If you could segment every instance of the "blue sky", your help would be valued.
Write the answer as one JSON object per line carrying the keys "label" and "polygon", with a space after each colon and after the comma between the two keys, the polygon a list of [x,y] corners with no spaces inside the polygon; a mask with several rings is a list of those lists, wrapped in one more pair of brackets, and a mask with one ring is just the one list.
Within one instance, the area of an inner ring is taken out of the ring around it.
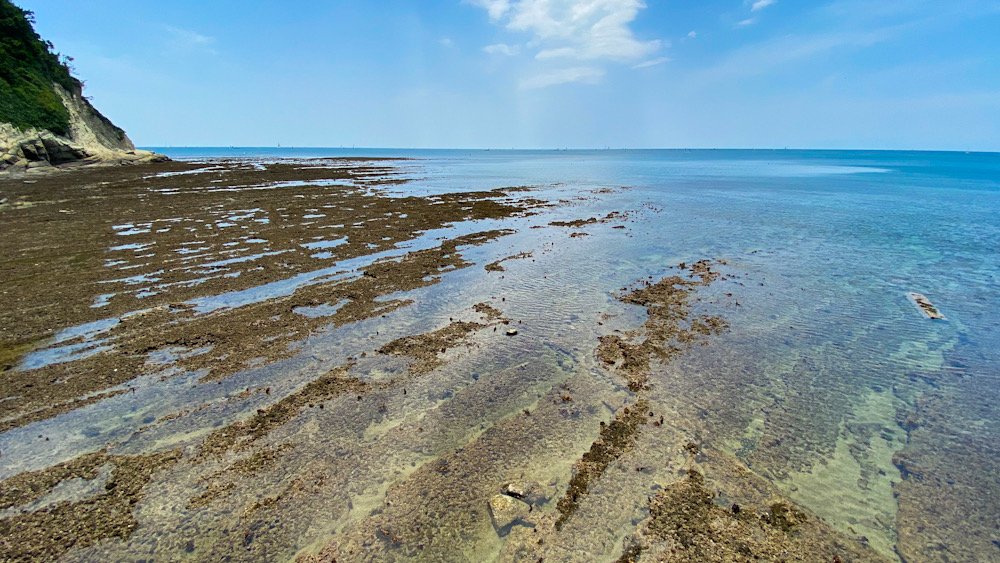
{"label": "blue sky", "polygon": [[139,2],[132,0],[13,0],[36,13],[38,32],[75,60],[75,69],[98,108],[127,131],[139,146],[325,146],[461,148],[745,147],[1000,150],[1000,0],[841,0],[814,2],[786,0],[399,0],[199,1]]}

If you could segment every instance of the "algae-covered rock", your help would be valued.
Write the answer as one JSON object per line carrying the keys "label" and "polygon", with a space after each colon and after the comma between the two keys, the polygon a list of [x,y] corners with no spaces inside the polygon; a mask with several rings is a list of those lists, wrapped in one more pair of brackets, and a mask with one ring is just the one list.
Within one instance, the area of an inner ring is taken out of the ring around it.
{"label": "algae-covered rock", "polygon": [[528,504],[511,496],[501,494],[497,494],[490,498],[488,503],[491,516],[494,527],[499,535],[504,536],[509,532],[511,526],[517,522],[526,518],[531,510],[531,506]]}

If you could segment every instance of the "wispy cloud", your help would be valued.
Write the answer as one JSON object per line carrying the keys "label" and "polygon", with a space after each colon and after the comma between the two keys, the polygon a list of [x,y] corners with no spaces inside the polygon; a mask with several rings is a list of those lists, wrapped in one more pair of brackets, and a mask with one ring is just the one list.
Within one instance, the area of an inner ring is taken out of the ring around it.
{"label": "wispy cloud", "polygon": [[[465,0],[486,9],[492,21],[512,31],[530,34],[530,39],[525,47],[535,52],[535,59],[548,65],[565,67],[539,74],[522,82],[522,87],[538,87],[566,82],[582,82],[598,80],[605,70],[593,66],[600,62],[634,63],[646,59],[665,45],[661,40],[641,40],[636,37],[630,26],[640,11],[646,7],[644,0]],[[502,47],[486,47],[488,53],[510,54]]]}
{"label": "wispy cloud", "polygon": [[194,31],[183,29],[168,25],[164,25],[164,29],[171,35],[167,43],[175,49],[185,51],[192,51],[199,50],[209,52],[215,54],[216,52],[212,46],[215,40],[213,37],[206,36]]}
{"label": "wispy cloud", "polygon": [[483,51],[489,54],[509,56],[514,56],[520,53],[520,47],[516,45],[509,45],[502,43],[495,44],[489,45],[483,48]]}
{"label": "wispy cloud", "polygon": [[668,57],[661,57],[645,61],[632,66],[633,69],[637,69],[646,68],[658,65],[664,63],[669,62],[671,59]]}
{"label": "wispy cloud", "polygon": [[641,41],[635,37],[629,25],[646,5],[640,0],[519,0],[504,12],[508,29],[531,33],[546,58],[563,57],[580,60],[613,60],[626,62],[643,58],[660,48],[659,40]]}
{"label": "wispy cloud", "polygon": [[756,23],[758,19],[754,18],[748,18],[738,22],[736,25],[738,27],[744,27],[752,25]]}
{"label": "wispy cloud", "polygon": [[455,46],[453,40],[447,37],[445,37],[438,40],[439,44],[447,48],[451,48]]}
{"label": "wispy cloud", "polygon": [[502,16],[508,12],[511,6],[509,0],[468,0],[471,4],[486,8],[491,19],[495,21],[499,20]]}
{"label": "wispy cloud", "polygon": [[717,88],[719,83],[750,76],[763,75],[785,69],[792,65],[801,64],[814,57],[828,54],[835,51],[864,49],[889,40],[897,36],[902,30],[903,26],[892,26],[865,31],[841,31],[809,36],[799,35],[787,35],[743,47],[732,51],[715,65],[703,68],[690,75],[687,81],[688,85],[697,89],[706,88]]}
{"label": "wispy cloud", "polygon": [[693,39],[697,37],[697,35],[696,31],[692,30],[687,35],[688,38]]}
{"label": "wispy cloud", "polygon": [[757,0],[752,4],[751,11],[756,12],[764,9],[778,2],[776,0]]}
{"label": "wispy cloud", "polygon": [[537,74],[520,82],[521,89],[532,89],[543,88],[560,84],[576,82],[589,83],[594,84],[604,77],[605,71],[599,68],[587,67],[575,67],[571,68],[559,69],[548,72]]}

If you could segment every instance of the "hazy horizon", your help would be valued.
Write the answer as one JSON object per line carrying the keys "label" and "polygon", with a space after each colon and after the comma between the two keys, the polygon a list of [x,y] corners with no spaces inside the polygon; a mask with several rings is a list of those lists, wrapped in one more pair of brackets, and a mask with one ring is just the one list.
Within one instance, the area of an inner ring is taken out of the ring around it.
{"label": "hazy horizon", "polygon": [[148,150],[165,149],[256,149],[274,150],[281,149],[384,151],[465,151],[498,152],[507,151],[520,152],[593,152],[616,151],[762,151],[775,152],[779,151],[796,152],[879,152],[930,153],[1000,154],[1000,150],[958,150],[936,149],[891,149],[869,148],[812,148],[790,147],[577,147],[573,148],[555,147],[454,147],[352,146],[289,145],[273,146],[228,145],[224,146],[172,145],[137,145],[137,148]]}

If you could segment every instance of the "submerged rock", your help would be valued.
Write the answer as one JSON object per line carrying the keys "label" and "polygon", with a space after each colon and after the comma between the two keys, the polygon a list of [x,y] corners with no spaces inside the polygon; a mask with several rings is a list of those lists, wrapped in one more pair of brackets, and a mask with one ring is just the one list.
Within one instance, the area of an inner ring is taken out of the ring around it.
{"label": "submerged rock", "polygon": [[541,504],[548,500],[541,485],[534,481],[530,480],[518,479],[505,483],[501,488],[502,492],[506,495],[526,502],[532,505]]}
{"label": "submerged rock", "polygon": [[919,293],[911,292],[907,294],[910,300],[917,306],[920,311],[926,318],[934,320],[946,320],[945,316],[935,307],[927,297]]}
{"label": "submerged rock", "polygon": [[509,533],[511,526],[527,517],[531,509],[530,505],[514,497],[502,494],[497,494],[490,498],[488,503],[491,516],[494,527],[499,536],[503,536]]}

